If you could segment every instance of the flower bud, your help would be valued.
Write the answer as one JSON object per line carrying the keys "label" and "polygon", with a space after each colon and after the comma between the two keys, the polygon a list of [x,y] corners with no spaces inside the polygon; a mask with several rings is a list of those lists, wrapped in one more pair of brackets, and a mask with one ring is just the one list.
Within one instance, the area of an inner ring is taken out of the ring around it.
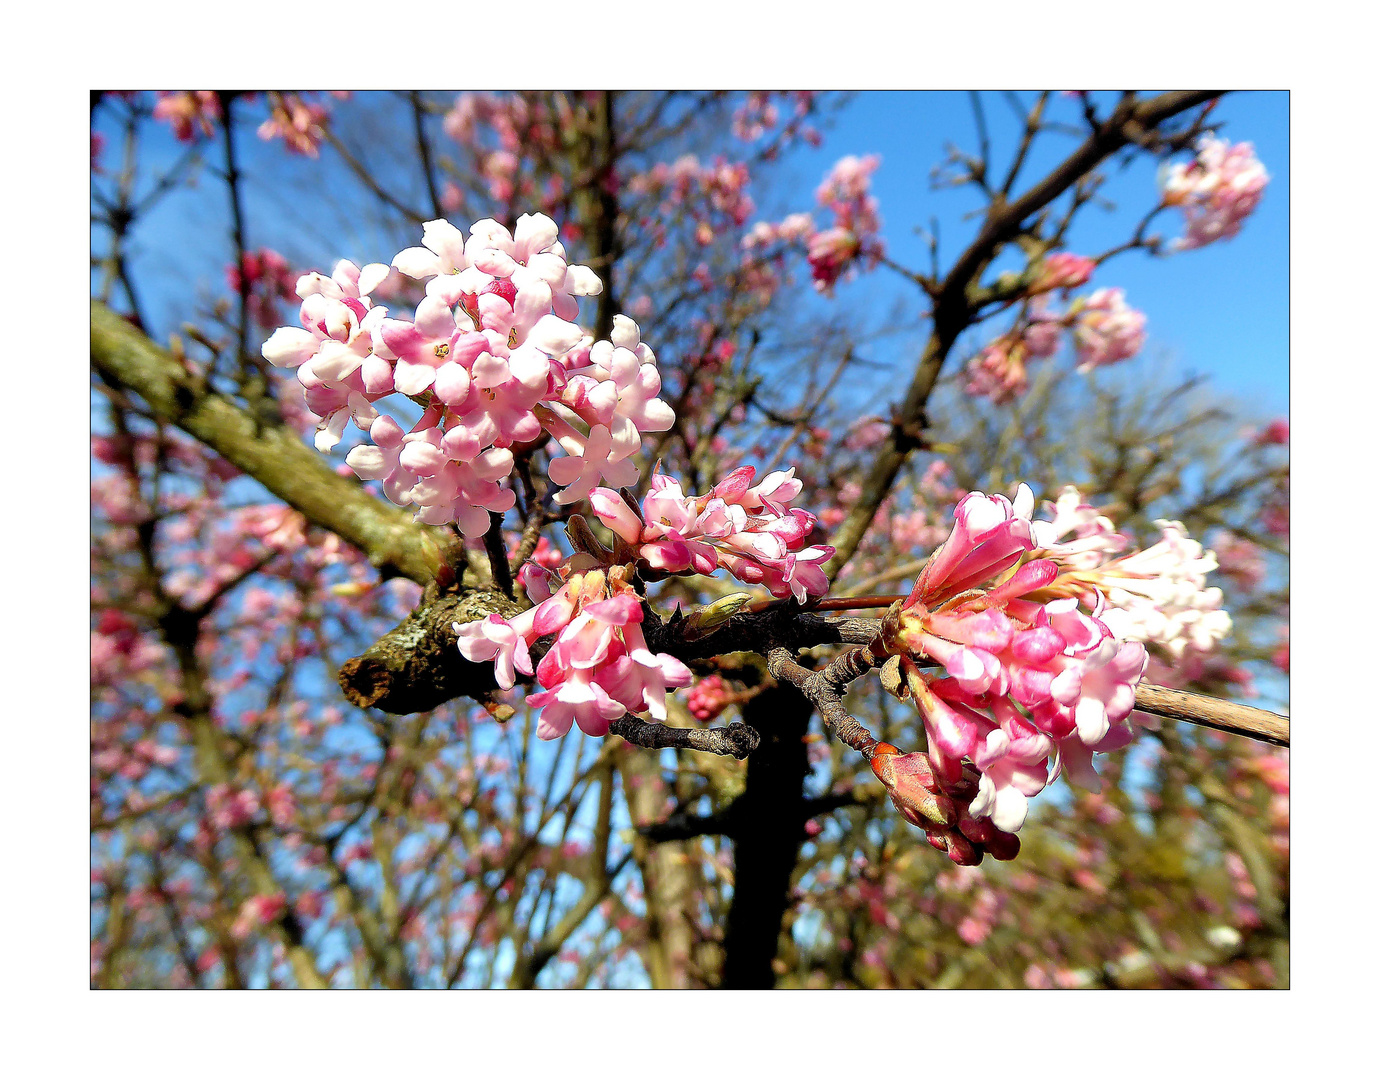
{"label": "flower bud", "polygon": [[928,756],[922,753],[901,755],[895,746],[880,742],[874,750],[871,765],[873,772],[885,786],[895,807],[910,822],[920,828],[932,828],[936,825],[954,825],[959,820],[959,809],[952,799],[940,793]]}
{"label": "flower bud", "polygon": [[755,599],[754,594],[739,592],[721,598],[689,616],[686,627],[692,637],[697,637],[725,623]]}

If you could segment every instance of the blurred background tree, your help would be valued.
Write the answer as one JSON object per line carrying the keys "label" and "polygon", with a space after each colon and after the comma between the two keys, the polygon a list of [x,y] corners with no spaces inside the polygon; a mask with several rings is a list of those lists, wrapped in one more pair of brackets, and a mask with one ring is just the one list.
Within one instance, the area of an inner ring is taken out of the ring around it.
{"label": "blurred background tree", "polygon": [[[1212,652],[1152,658],[1151,681],[1278,707],[1287,699],[1287,427],[1151,353],[1087,375],[1049,359],[1012,401],[972,395],[972,358],[1026,312],[1012,281],[1071,236],[1111,259],[1168,253],[1140,216],[1157,205],[1152,180],[1125,214],[1108,211],[1098,233],[1073,230],[1127,175],[1144,177],[1207,130],[1215,98],[1187,100],[1132,143],[1108,144],[1013,236],[998,237],[948,290],[934,223],[933,268],[901,268],[883,246],[879,222],[853,221],[845,255],[829,248],[828,193],[801,184],[798,164],[860,101],[805,93],[239,94],[93,94],[92,840],[92,984],[103,986],[1284,986],[1288,979],[1288,753],[1275,747],[1166,720],[1106,763],[1100,794],[1056,785],[1037,800],[1015,862],[956,868],[893,812],[865,762],[826,735],[807,702],[746,653],[694,663],[699,682],[669,702],[674,726],[739,717],[764,738],[747,763],[687,750],[646,751],[614,736],[541,743],[520,692],[481,708],[468,697],[404,716],[350,704],[338,672],[409,613],[434,569],[418,530],[343,465],[349,435],[323,471],[300,441],[316,426],[296,383],[263,361],[258,347],[293,311],[296,276],[344,257],[371,263],[414,243],[424,221],[550,214],[572,254],[606,282],[581,317],[601,337],[625,310],[655,349],[676,425],[643,444],[644,483],[654,464],[701,491],[738,464],[795,469],[840,554],[833,596],[905,591],[966,490],[1011,492],[1022,479],[1049,500],[1067,483],[1148,547],[1158,519],[1177,520],[1216,551],[1233,633]],[[1003,206],[1032,190],[1125,108],[1128,98],[1020,96],[1010,147],[975,95],[973,122],[930,185],[912,184],[916,206],[981,194],[986,218],[963,225],[960,265]],[[565,554],[556,524],[569,513],[528,483],[505,535],[510,555],[550,565]],[[847,703],[880,739],[913,746],[918,717],[867,683]],[[737,583],[699,576],[662,582],[652,602],[664,613],[739,591]],[[194,390],[164,399],[120,376],[115,353],[182,371]],[[372,507],[358,532],[323,527],[319,504]],[[233,426],[267,465],[235,464],[212,448]],[[395,272],[378,292],[405,306],[422,290]],[[285,476],[298,478],[301,498],[280,500]],[[467,559],[487,573],[482,544]]]}

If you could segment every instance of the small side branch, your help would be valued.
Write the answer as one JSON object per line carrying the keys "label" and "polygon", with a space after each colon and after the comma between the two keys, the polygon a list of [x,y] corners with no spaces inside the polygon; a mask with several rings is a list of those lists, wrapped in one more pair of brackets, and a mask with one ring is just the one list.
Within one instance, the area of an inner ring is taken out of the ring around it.
{"label": "small side branch", "polygon": [[1276,713],[1188,692],[1142,683],[1136,690],[1136,709],[1171,719],[1181,720],[1285,747],[1290,745],[1289,719]]}
{"label": "small side branch", "polygon": [[781,648],[772,649],[767,659],[769,672],[774,678],[792,684],[818,709],[826,724],[841,741],[869,758],[878,741],[843,707],[842,698],[850,683],[864,675],[879,662],[870,647],[857,647],[844,652],[819,671],[812,671],[795,661],[788,650]]}
{"label": "small side branch", "polygon": [[755,729],[743,723],[733,723],[725,727],[704,729],[671,727],[662,724],[642,721],[631,715],[626,715],[610,724],[610,732],[637,746],[652,749],[676,748],[693,750],[744,759],[759,745],[760,737]]}

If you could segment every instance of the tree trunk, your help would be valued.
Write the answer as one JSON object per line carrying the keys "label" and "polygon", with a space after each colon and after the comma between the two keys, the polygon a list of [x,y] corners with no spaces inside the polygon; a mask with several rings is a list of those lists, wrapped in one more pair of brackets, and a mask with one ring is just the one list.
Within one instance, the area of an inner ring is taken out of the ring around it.
{"label": "tree trunk", "polygon": [[805,739],[812,707],[793,687],[779,686],[764,691],[744,706],[743,720],[758,730],[763,741],[748,759],[745,791],[738,801],[735,813],[734,890],[726,924],[721,989],[773,988],[777,974],[773,970],[783,918],[788,904],[792,876],[804,837],[803,786],[809,767]]}

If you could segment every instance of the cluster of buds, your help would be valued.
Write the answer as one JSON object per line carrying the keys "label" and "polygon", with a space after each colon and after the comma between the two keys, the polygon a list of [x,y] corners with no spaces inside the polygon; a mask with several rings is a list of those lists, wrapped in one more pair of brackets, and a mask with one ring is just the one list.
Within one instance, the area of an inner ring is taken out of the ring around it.
{"label": "cluster of buds", "polygon": [[225,783],[219,783],[208,788],[205,795],[207,820],[211,828],[218,833],[241,827],[253,820],[260,808],[258,797],[254,792],[246,788],[237,788]]}
{"label": "cluster of buds", "polygon": [[882,643],[891,656],[883,670],[884,686],[899,698],[914,701],[925,727],[927,753],[901,755],[893,748],[873,750],[873,768],[906,818],[926,830],[932,844],[961,864],[979,861],[984,851],[1002,859],[1015,855],[1014,836],[1026,819],[1029,800],[1060,774],[1094,791],[1101,790],[1091,755],[1124,747],[1135,737],[1129,719],[1149,657],[1145,643],[1154,643],[1178,659],[1189,648],[1207,651],[1231,628],[1218,590],[1205,588],[1204,576],[1217,562],[1173,522],[1159,522],[1165,538],[1145,551],[1122,554],[1131,542],[1068,487],[1053,506],[1053,521],[1032,521],[1033,496],[1023,484],[1015,501],[971,492],[957,506],[953,531],[924,567],[910,595],[893,607],[883,622]]}
{"label": "cluster of buds", "polygon": [[198,91],[158,92],[158,99],[153,110],[154,119],[169,123],[176,138],[183,142],[194,142],[200,137],[209,137],[213,135],[215,123],[221,119],[222,111],[220,100],[216,91]]}
{"label": "cluster of buds", "polygon": [[[1079,372],[1124,360],[1136,355],[1145,343],[1145,314],[1126,305],[1122,290],[1103,288],[1075,300],[1061,313],[1051,308],[1043,294],[1025,303],[1013,326],[968,361],[966,393],[990,399],[995,404],[1010,403],[1028,390],[1027,360],[1048,358],[1057,353],[1063,332],[1070,330]],[[1047,259],[1032,291],[1046,292],[1086,282],[1093,261],[1084,257],[1062,253]]]}
{"label": "cluster of buds", "polygon": [[1057,290],[1066,290],[1079,287],[1087,283],[1097,265],[1096,260],[1069,252],[1057,252],[1046,257],[1037,264],[1035,281],[1028,287],[1027,294],[1031,296]]}
{"label": "cluster of buds", "polygon": [[268,327],[277,322],[280,316],[279,303],[293,299],[296,280],[285,257],[270,249],[245,252],[239,265],[231,264],[226,269],[227,282],[232,292],[239,293],[242,287],[248,295],[250,316],[261,326]]}
{"label": "cluster of buds", "polygon": [[[1083,778],[1090,769],[1091,751],[1115,749],[1131,740],[1128,718],[1148,654],[1139,642],[1119,642],[1094,610],[1082,611],[1076,598],[1047,598],[1040,593],[1060,575],[1053,559],[1031,559],[1033,494],[1023,484],[1015,501],[970,492],[956,507],[954,530],[925,565],[910,595],[891,610],[883,623],[882,642],[893,657],[885,673],[890,691],[915,703],[923,721],[929,747],[925,767],[951,803],[928,804],[932,815],[940,814],[938,837],[954,861],[967,861],[984,850],[1004,854],[1011,845],[979,824],[962,829],[963,817],[950,804],[966,799],[965,815],[987,820],[998,833],[1015,834],[1025,821],[1029,800],[1057,775],[1061,764]],[[903,777],[921,768],[904,756]]]}
{"label": "cluster of buds", "polygon": [[1237,235],[1243,222],[1258,206],[1269,178],[1250,143],[1231,144],[1205,135],[1197,144],[1197,156],[1193,162],[1172,164],[1164,170],[1160,180],[1164,205],[1179,206],[1185,216],[1186,234],[1172,245],[1179,250],[1192,249]]}
{"label": "cluster of buds", "polygon": [[1085,373],[1095,367],[1108,365],[1135,356],[1145,344],[1145,314],[1128,306],[1124,300],[1123,290],[1116,288],[1102,288],[1075,302],[1067,312],[1073,319],[1073,340],[1079,371]]}
{"label": "cluster of buds", "polygon": [[[601,479],[620,486],[637,480],[633,459],[644,432],[667,430],[675,416],[658,395],[662,386],[653,355],[630,318],[615,316],[610,340],[594,342],[571,321],[578,316],[578,297],[598,294],[603,285],[591,269],[568,263],[554,221],[541,215],[522,215],[514,232],[487,218],[474,224],[469,239],[443,219],[425,224],[422,247],[408,248],[393,259],[394,268],[427,284],[413,321],[393,319],[368,296],[389,274],[388,266],[339,263],[332,278],[310,273],[298,281],[302,328],[280,327],[264,345],[263,356],[277,366],[295,367],[310,409],[322,418],[315,442],[323,452],[337,445],[349,420],[372,440],[351,449],[345,461],[362,479],[378,481],[392,502],[417,506],[416,519],[435,526],[454,522],[467,537],[487,531],[490,512],[503,513],[515,503],[512,488],[501,486],[513,469],[514,451],[556,441],[569,457],[554,457],[547,468],[562,504],[583,499]],[[422,417],[408,430],[375,406],[395,393],[422,407]]]}
{"label": "cluster of buds", "polygon": [[842,274],[860,258],[868,258],[873,265],[885,252],[879,235],[881,225],[876,198],[869,193],[871,176],[881,162],[877,154],[861,158],[850,155],[837,162],[816,192],[818,202],[835,214],[835,227],[814,234],[808,241],[807,255],[816,287],[821,292],[829,292]]}
{"label": "cluster of buds", "polygon": [[697,225],[696,237],[701,246],[712,242],[716,234],[729,225],[741,227],[753,213],[755,205],[747,192],[751,177],[747,164],[719,159],[703,164],[694,154],[685,154],[672,163],[658,162],[647,171],[631,178],[627,186],[632,193],[658,199],[657,212],[668,217],[683,209]]}
{"label": "cluster of buds", "polygon": [[988,398],[993,404],[1008,404],[1027,392],[1029,384],[1025,360],[1030,354],[1021,335],[1007,334],[990,343],[969,361],[966,371],[968,380],[964,389],[971,396]]}
{"label": "cluster of buds", "polygon": [[268,94],[270,105],[270,115],[259,127],[257,136],[267,142],[280,137],[290,152],[313,158],[319,157],[319,147],[325,136],[325,123],[328,113],[323,105],[306,101],[296,94],[272,92]]}
{"label": "cluster of buds", "polygon": [[703,723],[714,719],[733,702],[734,696],[722,676],[713,673],[695,683],[686,696],[687,709],[696,719]]}
{"label": "cluster of buds", "polygon": [[257,928],[271,924],[281,918],[286,910],[286,897],[280,892],[271,894],[258,894],[247,899],[241,906],[230,928],[230,934],[237,940],[245,940]]}
{"label": "cluster of buds", "polygon": [[1020,848],[1019,837],[995,827],[990,818],[976,817],[968,811],[966,804],[978,796],[979,784],[977,771],[966,765],[959,780],[943,787],[936,777],[929,757],[922,753],[903,754],[890,743],[879,743],[873,750],[870,764],[874,773],[886,788],[893,804],[906,820],[925,831],[928,842],[959,865],[977,865],[985,853],[1003,861],[1015,858]]}
{"label": "cluster of buds", "polygon": [[[628,712],[648,712],[658,721],[666,720],[666,689],[688,685],[693,675],[680,661],[665,653],[651,654],[642,632],[643,608],[625,567],[599,568],[592,557],[582,553],[568,559],[560,573],[564,580],[554,593],[540,589],[531,597],[540,603],[508,620],[494,613],[474,622],[453,625],[460,652],[472,662],[495,661],[496,680],[504,690],[514,686],[517,672],[535,676],[543,691],[528,697],[529,704],[542,709],[536,734],[544,740],[566,735],[573,723],[590,736],[604,736],[611,722]],[[531,649],[539,638],[555,634],[555,641],[533,668]]]}
{"label": "cluster of buds", "polygon": [[755,470],[749,465],[735,470],[702,496],[685,496],[678,481],[659,472],[651,478],[651,489],[639,509],[633,501],[608,488],[595,489],[589,498],[595,514],[629,549],[628,555],[658,574],[696,573],[711,574],[722,567],[747,584],[763,586],[778,598],[793,596],[800,602],[828,591],[828,580],[821,567],[834,553],[830,546],[808,544],[817,522],[814,514],[787,506],[803,489],[793,469],[771,473],[754,486]]}
{"label": "cluster of buds", "polygon": [[783,138],[798,134],[812,146],[819,146],[823,138],[816,129],[802,123],[811,111],[815,94],[811,91],[772,92],[768,91],[755,91],[748,95],[746,101],[735,110],[732,122],[732,130],[735,137],[747,142],[754,142],[773,130],[779,122],[780,112],[776,99],[791,107],[792,114],[781,133]]}

